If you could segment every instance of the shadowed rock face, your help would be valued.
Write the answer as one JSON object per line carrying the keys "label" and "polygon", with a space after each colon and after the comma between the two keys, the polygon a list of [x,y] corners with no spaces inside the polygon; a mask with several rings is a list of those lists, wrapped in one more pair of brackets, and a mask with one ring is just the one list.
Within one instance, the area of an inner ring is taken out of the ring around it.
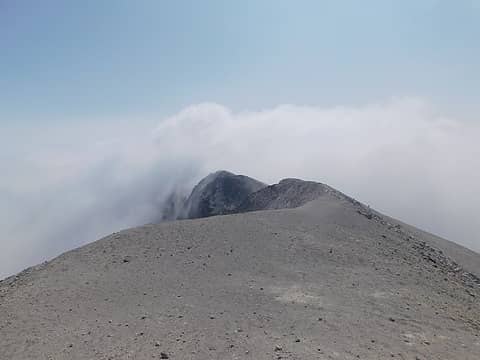
{"label": "shadowed rock face", "polygon": [[207,176],[196,185],[188,198],[180,201],[178,195],[172,194],[167,202],[164,212],[163,220],[189,219],[262,210],[292,208],[298,207],[323,195],[335,190],[324,184],[296,179],[285,179],[276,184],[268,186],[262,182],[246,176],[238,175],[225,171],[218,171]]}
{"label": "shadowed rock face", "polygon": [[[222,172],[213,174],[198,185],[189,198],[192,216],[234,212],[238,214],[183,221],[164,222],[125,230],[69,252],[0,282],[0,359],[16,360],[43,359],[217,359],[359,359],[478,359],[480,346],[480,255],[455,244],[387,217],[324,184],[288,179],[268,187],[252,179]],[[171,198],[172,209],[182,199]],[[246,184],[259,188],[253,192]]]}
{"label": "shadowed rock face", "polygon": [[252,193],[267,186],[264,183],[243,175],[236,175],[226,171],[219,171],[211,174],[199,182],[194,188],[185,203],[184,208],[179,217],[192,219],[226,214],[232,212]]}

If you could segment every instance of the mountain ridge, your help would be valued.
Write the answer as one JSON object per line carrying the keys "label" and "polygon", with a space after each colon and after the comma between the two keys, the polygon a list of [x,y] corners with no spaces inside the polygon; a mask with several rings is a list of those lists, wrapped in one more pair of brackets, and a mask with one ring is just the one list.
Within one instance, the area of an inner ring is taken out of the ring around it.
{"label": "mountain ridge", "polygon": [[190,219],[252,211],[277,209],[298,207],[323,195],[329,193],[334,194],[340,198],[359,204],[356,200],[325,184],[312,181],[307,181],[295,178],[286,178],[281,180],[276,184],[268,185],[256,179],[243,175],[238,175],[225,170],[219,170],[209,174],[198,182],[193,188],[188,196],[183,197],[173,192],[168,198],[164,208],[162,220],[173,220]]}
{"label": "mountain ridge", "polygon": [[[57,359],[143,359],[160,358],[183,359],[303,359],[307,358],[326,359],[477,359],[480,342],[480,255],[391,218],[324,184],[286,178],[278,184],[266,186],[247,194],[234,213],[146,225],[121,231],[69,252],[0,282],[0,354],[11,360],[39,359],[46,356]],[[216,209],[226,210],[222,195]],[[467,258],[469,262],[468,272],[462,264]]]}

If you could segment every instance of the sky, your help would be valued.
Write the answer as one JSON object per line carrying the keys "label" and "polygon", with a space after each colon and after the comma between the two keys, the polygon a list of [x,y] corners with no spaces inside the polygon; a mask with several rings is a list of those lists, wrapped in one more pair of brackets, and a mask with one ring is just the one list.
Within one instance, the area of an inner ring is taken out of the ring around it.
{"label": "sky", "polygon": [[397,1],[284,1],[280,0],[210,1],[53,1],[0,0],[0,228],[0,278],[114,231],[157,220],[162,202],[171,190],[185,191],[203,176],[220,168],[275,182],[284,177],[299,177],[325,182],[388,214],[480,251],[480,239],[477,234],[480,173],[479,115],[480,107],[480,0],[446,1],[437,0]]}

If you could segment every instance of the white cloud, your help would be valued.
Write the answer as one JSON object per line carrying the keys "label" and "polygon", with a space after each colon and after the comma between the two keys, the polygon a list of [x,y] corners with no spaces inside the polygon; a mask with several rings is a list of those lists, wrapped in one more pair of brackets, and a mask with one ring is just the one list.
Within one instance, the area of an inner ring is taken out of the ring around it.
{"label": "white cloud", "polygon": [[476,188],[480,180],[480,147],[476,144],[480,135],[480,126],[474,123],[443,117],[429,104],[419,99],[397,98],[386,102],[358,107],[319,108],[306,106],[284,105],[260,111],[233,112],[224,106],[208,103],[191,106],[162,121],[155,130],[147,130],[146,122],[130,122],[120,128],[111,122],[100,130],[95,126],[81,126],[74,130],[58,127],[43,132],[33,143],[18,136],[5,136],[5,153],[16,155],[0,157],[0,165],[6,174],[0,181],[0,225],[3,230],[0,258],[0,277],[116,230],[157,220],[163,199],[177,185],[185,189],[211,170],[224,169],[249,175],[268,182],[275,182],[284,177],[297,177],[325,182],[388,214],[432,231],[480,251],[480,240],[476,233],[476,226],[480,221],[477,205],[480,200],[480,193]]}

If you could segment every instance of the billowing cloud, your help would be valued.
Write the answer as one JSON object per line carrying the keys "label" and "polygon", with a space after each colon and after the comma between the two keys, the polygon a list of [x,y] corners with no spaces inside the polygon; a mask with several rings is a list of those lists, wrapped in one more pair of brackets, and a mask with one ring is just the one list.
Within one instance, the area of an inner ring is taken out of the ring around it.
{"label": "billowing cloud", "polygon": [[480,239],[475,230],[480,218],[476,210],[480,195],[476,187],[480,180],[480,148],[477,143],[480,133],[479,124],[442,116],[427,102],[413,98],[396,98],[385,102],[358,107],[323,108],[307,106],[285,105],[259,111],[234,112],[222,105],[208,103],[191,106],[168,118],[159,120],[155,130],[140,121],[133,121],[119,128],[111,121],[100,130],[94,126],[80,126],[73,130],[57,126],[51,131],[30,130],[39,134],[34,142],[10,136],[4,140],[5,156],[0,157],[0,165],[6,174],[0,181],[0,223],[2,230],[0,260],[0,277],[117,230],[158,220],[163,202],[171,191],[185,192],[207,172],[223,169],[252,176],[266,182],[275,182],[284,177],[296,177],[324,182],[345,192],[381,211],[480,251]]}

